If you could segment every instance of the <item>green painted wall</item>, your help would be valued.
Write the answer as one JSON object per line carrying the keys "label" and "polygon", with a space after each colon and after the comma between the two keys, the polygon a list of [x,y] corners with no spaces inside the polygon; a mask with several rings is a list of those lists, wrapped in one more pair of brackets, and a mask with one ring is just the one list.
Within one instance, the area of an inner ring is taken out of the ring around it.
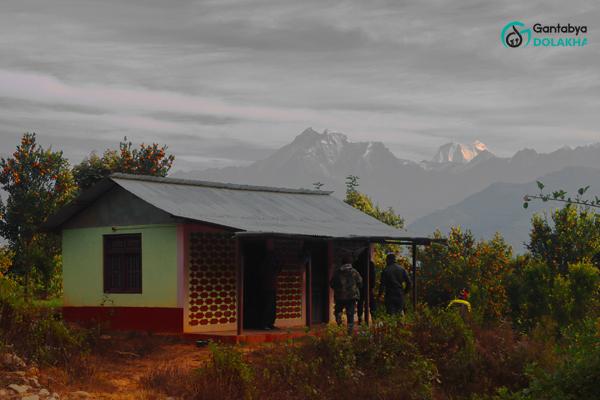
{"label": "green painted wall", "polygon": [[[62,238],[63,264],[64,306],[100,306],[104,298],[112,300],[105,302],[105,306],[156,307],[177,307],[177,275],[177,234],[175,225],[149,225],[141,226],[119,227],[115,233],[110,227],[64,229]],[[103,291],[103,234],[125,234],[128,233],[142,233],[142,294],[109,294],[105,295]]]}

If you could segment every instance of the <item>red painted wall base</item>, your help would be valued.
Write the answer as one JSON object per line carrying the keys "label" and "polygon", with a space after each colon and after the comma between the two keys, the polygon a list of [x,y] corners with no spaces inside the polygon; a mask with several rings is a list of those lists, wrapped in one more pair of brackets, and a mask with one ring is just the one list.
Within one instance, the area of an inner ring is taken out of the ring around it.
{"label": "red painted wall base", "polygon": [[157,332],[183,333],[183,309],[179,308],[126,307],[63,307],[63,315],[65,320],[85,324],[106,323],[110,329],[123,330],[139,330]]}

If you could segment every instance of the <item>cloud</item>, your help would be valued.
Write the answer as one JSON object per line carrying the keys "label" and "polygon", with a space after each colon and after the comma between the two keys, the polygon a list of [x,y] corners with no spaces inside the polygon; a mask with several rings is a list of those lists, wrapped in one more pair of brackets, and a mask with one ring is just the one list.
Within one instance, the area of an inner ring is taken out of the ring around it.
{"label": "cloud", "polygon": [[[599,140],[600,60],[599,10],[593,0],[550,3],[539,0],[510,4],[470,0],[402,2],[392,1],[325,1],[281,2],[273,0],[245,1],[232,0],[164,2],[156,0],[107,1],[57,0],[50,2],[24,0],[3,4],[0,22],[0,143],[2,152],[20,132],[35,130],[55,146],[69,148],[74,160],[87,153],[86,146],[107,147],[126,135],[140,142],[153,140],[169,144],[183,162],[222,165],[264,157],[266,151],[287,143],[307,126],[344,132],[353,140],[382,140],[399,156],[416,160],[429,157],[439,145],[450,140],[482,140],[497,154],[508,155],[525,146],[547,151],[565,144],[577,145]],[[504,23],[515,18],[530,21],[588,23],[590,45],[581,49],[504,49],[497,38]]]}

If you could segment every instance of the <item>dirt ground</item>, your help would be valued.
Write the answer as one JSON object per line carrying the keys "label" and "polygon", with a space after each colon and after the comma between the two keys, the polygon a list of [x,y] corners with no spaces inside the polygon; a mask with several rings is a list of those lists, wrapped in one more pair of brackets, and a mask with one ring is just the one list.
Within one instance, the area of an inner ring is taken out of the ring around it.
{"label": "dirt ground", "polygon": [[191,370],[198,367],[209,358],[209,351],[206,347],[198,348],[194,341],[176,337],[152,335],[137,335],[113,333],[104,337],[98,349],[92,354],[86,358],[83,365],[77,365],[74,372],[68,373],[64,370],[53,368],[45,368],[40,371],[40,382],[50,390],[59,393],[62,398],[75,391],[83,391],[89,393],[93,399],[127,400],[132,399],[160,399],[165,397],[147,390],[140,382],[140,378],[156,367],[162,365],[176,365]]}

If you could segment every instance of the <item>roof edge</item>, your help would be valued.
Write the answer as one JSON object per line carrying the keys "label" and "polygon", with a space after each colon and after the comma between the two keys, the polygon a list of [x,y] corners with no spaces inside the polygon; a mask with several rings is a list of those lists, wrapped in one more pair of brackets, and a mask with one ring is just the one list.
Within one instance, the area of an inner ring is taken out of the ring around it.
{"label": "roof edge", "polygon": [[208,187],[225,189],[253,191],[281,193],[299,194],[322,195],[329,195],[333,193],[333,191],[327,191],[307,189],[299,189],[276,187],[238,184],[209,181],[176,178],[160,177],[145,175],[141,175],[118,173],[114,173],[109,176],[110,179],[133,180],[160,183],[164,183],[191,186]]}

